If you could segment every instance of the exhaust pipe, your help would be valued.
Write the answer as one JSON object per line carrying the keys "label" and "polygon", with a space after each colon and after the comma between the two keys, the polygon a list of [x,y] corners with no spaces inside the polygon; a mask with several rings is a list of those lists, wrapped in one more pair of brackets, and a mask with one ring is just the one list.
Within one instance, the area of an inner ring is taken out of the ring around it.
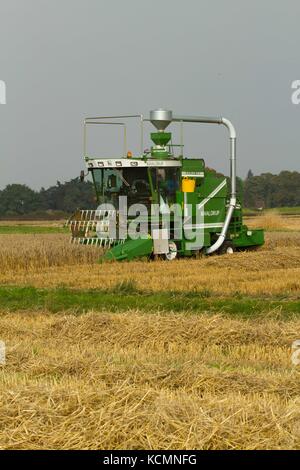
{"label": "exhaust pipe", "polygon": [[211,254],[220,248],[225,240],[228,229],[234,210],[236,206],[236,132],[234,127],[230,120],[222,117],[209,117],[177,116],[173,116],[172,121],[175,122],[206,123],[211,124],[217,124],[226,126],[229,132],[230,140],[230,174],[231,186],[229,206],[226,215],[224,223],[220,234],[216,242],[206,250],[206,254]]}

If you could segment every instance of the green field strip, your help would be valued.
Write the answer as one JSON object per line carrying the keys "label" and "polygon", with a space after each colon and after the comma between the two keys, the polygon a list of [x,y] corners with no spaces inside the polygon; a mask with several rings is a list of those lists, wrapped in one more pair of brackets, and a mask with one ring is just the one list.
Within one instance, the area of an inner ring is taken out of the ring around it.
{"label": "green field strip", "polygon": [[54,227],[27,225],[29,226],[23,225],[15,225],[9,226],[11,225],[4,226],[6,225],[0,225],[0,234],[41,234],[64,233],[69,233],[69,229],[64,227]]}
{"label": "green field strip", "polygon": [[289,319],[295,316],[300,317],[300,300],[289,300],[281,299],[273,300],[264,298],[240,297],[226,298],[214,296],[209,296],[205,293],[162,292],[158,293],[137,291],[118,287],[108,290],[93,289],[89,290],[74,290],[65,288],[43,289],[32,287],[2,286],[0,290],[0,310],[5,311],[32,310],[36,311],[45,310],[54,313],[69,310],[79,314],[89,310],[119,312],[131,310],[138,310],[146,312],[185,312],[194,314],[201,313],[222,313],[226,315],[247,318],[257,317],[268,312],[274,312],[275,318]]}

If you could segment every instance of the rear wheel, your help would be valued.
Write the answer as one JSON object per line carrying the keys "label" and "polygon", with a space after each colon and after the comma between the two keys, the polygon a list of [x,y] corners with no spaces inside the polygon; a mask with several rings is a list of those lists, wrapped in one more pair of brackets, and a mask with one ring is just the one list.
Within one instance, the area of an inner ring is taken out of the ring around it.
{"label": "rear wheel", "polygon": [[234,245],[231,241],[224,241],[224,242],[221,246],[218,251],[218,254],[222,255],[225,254],[233,254],[236,250],[235,246]]}

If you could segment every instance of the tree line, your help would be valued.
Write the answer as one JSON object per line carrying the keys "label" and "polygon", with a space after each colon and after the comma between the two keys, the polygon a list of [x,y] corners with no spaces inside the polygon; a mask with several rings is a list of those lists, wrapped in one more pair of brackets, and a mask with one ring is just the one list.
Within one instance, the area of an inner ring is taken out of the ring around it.
{"label": "tree line", "polygon": [[[11,184],[6,186],[0,193],[0,217],[7,217],[24,216],[30,214],[34,215],[65,214],[73,213],[76,209],[81,208],[92,209],[96,207],[96,202],[93,185],[90,181],[81,182],[77,177],[67,182],[62,183],[58,181],[56,185],[36,191],[23,184]],[[238,178],[238,188],[243,194],[243,202],[245,207],[254,209],[279,207],[288,206],[292,207],[296,206],[300,206],[300,173],[295,171],[283,171],[277,175],[265,173],[255,177],[250,169],[245,180]]]}
{"label": "tree line", "polygon": [[250,169],[246,179],[243,183],[244,205],[248,208],[269,208],[282,207],[286,206],[291,207],[300,206],[300,173],[296,171],[283,171],[276,175],[269,173],[264,173],[255,177]]}
{"label": "tree line", "polygon": [[91,209],[96,207],[96,201],[92,182],[81,182],[77,177],[67,182],[63,183],[58,181],[56,185],[52,186],[47,189],[43,188],[39,191],[35,191],[26,185],[20,184],[11,184],[6,186],[0,193],[0,216],[10,217],[19,216],[23,216],[27,214],[44,216],[53,214],[60,215],[72,214],[78,208],[82,208]]}

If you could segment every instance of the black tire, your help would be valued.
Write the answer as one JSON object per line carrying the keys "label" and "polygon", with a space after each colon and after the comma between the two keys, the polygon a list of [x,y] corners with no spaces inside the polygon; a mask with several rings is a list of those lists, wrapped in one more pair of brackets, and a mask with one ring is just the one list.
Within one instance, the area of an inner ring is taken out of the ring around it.
{"label": "black tire", "polygon": [[220,255],[227,254],[231,254],[235,252],[236,250],[235,246],[234,245],[231,241],[224,241],[220,248],[219,247],[218,254]]}
{"label": "black tire", "polygon": [[163,254],[163,258],[167,261],[171,261],[177,258],[178,252],[177,246],[175,242],[171,240],[170,242],[169,240],[169,253],[168,253],[164,255]]}

